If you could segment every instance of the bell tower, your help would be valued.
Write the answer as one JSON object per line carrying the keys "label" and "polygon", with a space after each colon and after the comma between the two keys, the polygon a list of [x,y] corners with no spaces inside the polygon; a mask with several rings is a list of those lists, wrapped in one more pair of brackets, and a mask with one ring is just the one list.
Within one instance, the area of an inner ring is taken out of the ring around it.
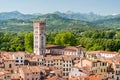
{"label": "bell tower", "polygon": [[34,53],[37,55],[41,55],[45,56],[46,44],[46,37],[45,33],[46,29],[46,22],[44,21],[35,21],[33,25],[34,29]]}

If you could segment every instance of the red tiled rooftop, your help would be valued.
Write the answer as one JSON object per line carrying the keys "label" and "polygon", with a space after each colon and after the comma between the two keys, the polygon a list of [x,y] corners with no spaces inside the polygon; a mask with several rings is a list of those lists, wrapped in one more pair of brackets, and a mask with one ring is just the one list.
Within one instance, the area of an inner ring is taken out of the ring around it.
{"label": "red tiled rooftop", "polygon": [[62,58],[62,56],[52,56],[54,60],[61,60]]}
{"label": "red tiled rooftop", "polygon": [[15,79],[14,80],[16,79],[17,80],[21,78],[20,74],[11,74],[11,79]]}
{"label": "red tiled rooftop", "polygon": [[101,80],[106,77],[102,75],[91,75],[89,76],[88,76],[86,80]]}
{"label": "red tiled rooftop", "polygon": [[36,55],[32,58],[41,59],[45,58],[41,55]]}
{"label": "red tiled rooftop", "polygon": [[83,47],[81,46],[65,46],[53,45],[48,45],[47,44],[46,49],[57,49],[70,50],[75,50],[79,47]]}
{"label": "red tiled rooftop", "polygon": [[66,50],[74,50],[72,51],[77,50],[77,48],[72,46],[67,46],[63,49]]}
{"label": "red tiled rooftop", "polygon": [[6,74],[12,74],[10,72],[2,70],[0,70],[0,77]]}
{"label": "red tiled rooftop", "polygon": [[16,56],[25,56],[26,52],[14,52],[13,55]]}
{"label": "red tiled rooftop", "polygon": [[118,52],[114,52],[106,51],[89,51],[86,53],[91,54],[95,54],[99,53],[110,54],[118,54]]}

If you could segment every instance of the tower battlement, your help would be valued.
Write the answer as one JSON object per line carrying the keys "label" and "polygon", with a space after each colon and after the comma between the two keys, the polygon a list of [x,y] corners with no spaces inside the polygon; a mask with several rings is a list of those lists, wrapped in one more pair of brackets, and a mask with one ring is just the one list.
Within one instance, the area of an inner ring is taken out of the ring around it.
{"label": "tower battlement", "polygon": [[34,21],[34,23],[46,24],[46,21],[44,20],[37,20],[39,21]]}

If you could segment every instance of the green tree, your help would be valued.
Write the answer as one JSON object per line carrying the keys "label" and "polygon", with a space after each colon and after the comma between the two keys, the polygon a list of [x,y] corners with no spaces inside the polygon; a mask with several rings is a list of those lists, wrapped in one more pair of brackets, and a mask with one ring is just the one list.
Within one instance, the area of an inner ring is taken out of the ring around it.
{"label": "green tree", "polygon": [[26,34],[25,35],[25,40],[24,38],[25,45],[24,43],[25,49],[25,51],[29,52],[33,52],[33,33],[28,33]]}
{"label": "green tree", "polygon": [[55,44],[65,46],[71,46],[69,45],[73,46],[76,45],[76,39],[74,35],[70,32],[64,32],[57,34],[55,37]]}
{"label": "green tree", "polygon": [[118,51],[120,55],[120,48]]}

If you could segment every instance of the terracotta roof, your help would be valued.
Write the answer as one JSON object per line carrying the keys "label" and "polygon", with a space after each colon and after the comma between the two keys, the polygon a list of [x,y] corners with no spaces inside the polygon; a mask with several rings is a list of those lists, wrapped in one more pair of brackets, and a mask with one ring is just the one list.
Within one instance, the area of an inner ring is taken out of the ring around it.
{"label": "terracotta roof", "polygon": [[6,74],[12,74],[10,72],[2,70],[0,70],[0,76],[2,76]]}
{"label": "terracotta roof", "polygon": [[32,66],[28,68],[31,70],[29,71],[34,72],[40,72],[40,68],[36,66]]}
{"label": "terracotta roof", "polygon": [[72,51],[78,50],[76,49],[82,46],[65,46],[53,45],[48,45],[47,44],[46,49],[57,49],[70,50],[74,50]]}
{"label": "terracotta roof", "polygon": [[14,70],[14,68],[4,68],[5,71],[9,71]]}
{"label": "terracotta roof", "polygon": [[3,58],[0,58],[0,62],[3,62]]}
{"label": "terracotta roof", "polygon": [[80,60],[74,60],[74,62],[75,64],[80,63]]}
{"label": "terracotta roof", "polygon": [[3,58],[5,62],[6,59],[7,61],[12,60],[14,60],[11,54],[9,53],[11,52],[1,52],[2,60]]}
{"label": "terracotta roof", "polygon": [[78,49],[75,47],[71,46],[67,46],[63,49],[66,50],[71,50],[76,51]]}
{"label": "terracotta roof", "polygon": [[20,74],[11,74],[11,79],[20,79],[21,78]]}
{"label": "terracotta roof", "polygon": [[20,66],[15,66],[14,65],[13,70],[18,70]]}
{"label": "terracotta roof", "polygon": [[56,70],[54,66],[50,66],[49,68],[51,72],[53,72],[57,74],[61,74],[61,70]]}
{"label": "terracotta roof", "polygon": [[54,60],[62,60],[62,56],[52,56]]}
{"label": "terracotta roof", "polygon": [[24,72],[22,73],[31,73],[31,72],[27,66],[22,66],[24,67],[18,68]]}
{"label": "terracotta roof", "polygon": [[49,61],[53,61],[53,57],[52,56],[48,56],[44,58],[46,59],[44,60]]}
{"label": "terracotta roof", "polygon": [[91,75],[89,76],[88,76],[86,80],[101,80],[105,78],[105,76],[101,75]]}
{"label": "terracotta roof", "polygon": [[40,72],[41,68],[40,70],[39,66],[24,66],[20,68],[18,68],[24,72],[22,73],[29,73],[36,72]]}
{"label": "terracotta roof", "polygon": [[65,47],[65,46],[53,45],[48,45],[47,44],[46,49],[64,49]]}
{"label": "terracotta roof", "polygon": [[79,56],[75,55],[65,55],[63,56],[68,56],[72,58],[81,58]]}
{"label": "terracotta roof", "polygon": [[68,61],[72,61],[71,57],[66,55],[67,56],[63,56],[63,60]]}
{"label": "terracotta roof", "polygon": [[68,79],[71,80],[84,80],[82,79],[86,80],[87,76],[76,76]]}
{"label": "terracotta roof", "polygon": [[114,52],[106,51],[89,51],[86,53],[91,54],[96,54],[100,53],[109,54],[118,54],[118,52]]}
{"label": "terracotta roof", "polygon": [[63,72],[60,70],[54,70],[55,73],[60,74]]}
{"label": "terracotta roof", "polygon": [[8,55],[8,52],[4,51],[2,51],[1,54],[3,56]]}
{"label": "terracotta roof", "polygon": [[35,59],[43,59],[45,58],[41,55],[36,55],[32,58]]}
{"label": "terracotta roof", "polygon": [[78,80],[78,78],[76,77],[71,77],[73,78],[69,78],[69,80]]}
{"label": "terracotta roof", "polygon": [[60,78],[57,76],[48,76],[47,79],[44,80],[65,80],[61,78]]}
{"label": "terracotta roof", "polygon": [[99,51],[89,51],[86,53],[91,54],[96,54],[101,52]]}
{"label": "terracotta roof", "polygon": [[116,57],[109,59],[113,62],[118,63],[120,62],[120,56],[116,56]]}
{"label": "terracotta roof", "polygon": [[45,66],[40,66],[38,67],[42,70],[49,70],[49,67]]}
{"label": "terracotta roof", "polygon": [[27,52],[14,52],[13,55],[16,56],[20,56],[24,57],[26,53]]}
{"label": "terracotta roof", "polygon": [[35,59],[27,58],[25,59],[28,60],[30,62],[36,62],[36,60]]}

